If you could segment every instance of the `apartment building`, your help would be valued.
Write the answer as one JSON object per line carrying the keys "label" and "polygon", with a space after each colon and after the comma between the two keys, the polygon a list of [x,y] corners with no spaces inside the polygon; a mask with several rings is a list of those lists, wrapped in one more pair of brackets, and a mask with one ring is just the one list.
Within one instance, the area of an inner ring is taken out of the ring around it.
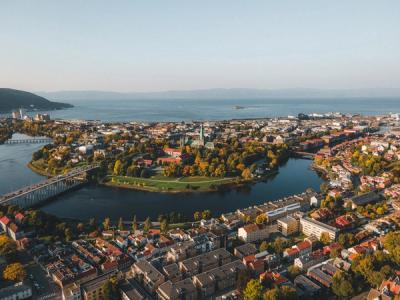
{"label": "apartment building", "polygon": [[175,283],[168,281],[160,285],[157,290],[157,294],[159,299],[164,300],[178,300],[182,299],[189,300],[198,300],[198,293],[196,288],[191,279],[187,278],[183,280]]}
{"label": "apartment building", "polygon": [[152,265],[147,261],[143,260],[135,263],[132,267],[132,272],[134,276],[143,286],[149,293],[154,294],[159,286],[164,283],[165,279],[164,275],[160,272]]}
{"label": "apartment building", "polygon": [[279,231],[285,236],[289,236],[298,232],[299,230],[299,220],[294,218],[290,216],[287,216],[283,218],[277,220],[278,231]]}
{"label": "apartment building", "polygon": [[269,231],[267,227],[255,224],[248,224],[238,229],[238,237],[242,240],[247,243],[264,240],[268,238],[269,234]]}
{"label": "apartment building", "polygon": [[303,233],[308,236],[313,236],[319,239],[321,238],[321,234],[324,233],[328,233],[332,241],[336,240],[336,238],[339,232],[340,231],[336,228],[321,222],[312,219],[310,218],[306,217],[300,219],[300,226],[302,233]]}
{"label": "apartment building", "polygon": [[217,268],[208,271],[200,274],[193,277],[193,282],[194,284],[200,292],[200,298],[210,297],[217,292],[230,288],[234,287],[236,283],[238,274],[240,270],[245,270],[246,268],[244,264],[241,261],[237,260]]}
{"label": "apartment building", "polygon": [[232,261],[232,255],[228,251],[223,248],[219,248],[219,249],[206,253],[200,255],[183,261],[179,263],[179,268],[182,273],[184,277],[190,277],[212,269],[226,264]]}

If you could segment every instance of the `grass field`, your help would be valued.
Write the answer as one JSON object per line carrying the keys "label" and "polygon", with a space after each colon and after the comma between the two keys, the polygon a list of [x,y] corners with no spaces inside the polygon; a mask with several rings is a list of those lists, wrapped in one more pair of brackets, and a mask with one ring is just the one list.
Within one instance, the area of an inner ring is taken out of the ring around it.
{"label": "grass field", "polygon": [[204,177],[200,176],[176,178],[166,177],[160,175],[149,178],[143,178],[119,176],[109,176],[106,184],[111,185],[130,188],[134,188],[142,190],[165,192],[174,192],[197,191],[211,191],[216,189],[220,185],[234,183],[236,182],[236,178],[226,178]]}

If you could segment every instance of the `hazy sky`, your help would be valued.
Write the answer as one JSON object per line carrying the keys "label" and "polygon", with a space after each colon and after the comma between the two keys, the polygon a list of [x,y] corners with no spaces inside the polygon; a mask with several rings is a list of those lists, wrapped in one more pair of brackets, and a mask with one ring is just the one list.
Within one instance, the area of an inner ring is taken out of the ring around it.
{"label": "hazy sky", "polygon": [[118,1],[64,0],[35,1],[1,0],[0,5],[0,87],[10,87],[36,91],[73,90],[156,91],[223,87],[274,88],[292,88],[297,87],[328,88],[400,87],[400,0],[394,0],[299,0],[221,1],[217,0],[183,1],[164,0]]}

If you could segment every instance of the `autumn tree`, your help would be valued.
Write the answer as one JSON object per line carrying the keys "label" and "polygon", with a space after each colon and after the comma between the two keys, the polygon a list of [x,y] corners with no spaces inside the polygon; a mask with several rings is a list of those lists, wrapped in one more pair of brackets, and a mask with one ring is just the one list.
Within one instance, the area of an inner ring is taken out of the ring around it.
{"label": "autumn tree", "polygon": [[168,231],[168,227],[169,227],[168,221],[167,219],[163,219],[160,224],[160,230],[162,233],[166,233]]}
{"label": "autumn tree", "polygon": [[123,220],[120,216],[118,223],[118,228],[120,231],[124,230]]}
{"label": "autumn tree", "polygon": [[265,300],[295,300],[299,298],[296,291],[293,287],[287,286],[283,286],[279,287],[276,287],[272,289],[269,289],[264,293],[263,298]]}
{"label": "autumn tree", "polygon": [[333,278],[333,282],[331,288],[332,288],[332,292],[337,296],[342,299],[348,299],[354,296],[354,292],[352,280],[349,274],[347,274],[341,271],[337,271],[334,275]]}
{"label": "autumn tree", "polygon": [[293,264],[294,265],[291,265],[287,268],[289,277],[291,280],[295,280],[293,279],[296,278],[301,272],[300,268]]}
{"label": "autumn tree", "polygon": [[200,221],[202,217],[201,212],[198,211],[194,212],[193,218],[194,216],[194,221]]}
{"label": "autumn tree", "polygon": [[3,272],[3,277],[5,280],[16,281],[18,282],[23,281],[26,277],[26,272],[24,268],[21,263],[13,263],[9,265],[8,265]]}
{"label": "autumn tree", "polygon": [[327,232],[322,232],[320,237],[320,241],[325,245],[327,245],[331,243],[331,239],[329,233]]}
{"label": "autumn tree", "polygon": [[340,245],[344,248],[348,248],[354,245],[356,241],[353,234],[351,233],[343,233],[338,236],[338,241]]}
{"label": "autumn tree", "polygon": [[268,248],[268,243],[267,241],[263,241],[260,246],[259,249],[260,252],[266,251]]}
{"label": "autumn tree", "polygon": [[120,175],[121,173],[122,168],[122,164],[121,160],[116,160],[115,165],[114,163],[113,174],[116,175]]}
{"label": "autumn tree", "polygon": [[9,256],[15,254],[17,249],[16,243],[5,235],[0,235],[0,255],[5,256]]}
{"label": "autumn tree", "polygon": [[132,232],[135,233],[137,231],[138,227],[137,221],[136,219],[136,215],[134,215],[132,222]]}
{"label": "autumn tree", "polygon": [[249,168],[246,168],[242,171],[241,175],[243,178],[247,180],[252,178],[252,174],[250,169]]}
{"label": "autumn tree", "polygon": [[105,218],[102,224],[103,224],[103,229],[105,230],[109,230],[110,228],[110,218],[106,217],[108,218]]}
{"label": "autumn tree", "polygon": [[252,279],[247,283],[247,284],[244,290],[243,291],[243,296],[245,300],[257,300],[262,298],[263,288],[262,284],[258,281],[260,280]]}
{"label": "autumn tree", "polygon": [[152,225],[152,223],[150,217],[147,217],[144,223],[144,227],[143,228],[144,232],[146,232],[146,233],[151,229]]}
{"label": "autumn tree", "polygon": [[115,300],[120,299],[117,286],[118,282],[117,278],[113,277],[112,277],[104,283],[102,287],[102,293],[103,299],[111,300]]}
{"label": "autumn tree", "polygon": [[73,234],[71,229],[70,228],[66,228],[64,231],[64,233],[66,241],[71,241],[73,238]]}
{"label": "autumn tree", "polygon": [[267,218],[265,214],[261,214],[257,216],[255,220],[256,224],[260,224],[258,225],[265,223],[267,220]]}
{"label": "autumn tree", "polygon": [[205,221],[206,220],[210,219],[212,215],[210,210],[204,210],[202,213],[202,217]]}

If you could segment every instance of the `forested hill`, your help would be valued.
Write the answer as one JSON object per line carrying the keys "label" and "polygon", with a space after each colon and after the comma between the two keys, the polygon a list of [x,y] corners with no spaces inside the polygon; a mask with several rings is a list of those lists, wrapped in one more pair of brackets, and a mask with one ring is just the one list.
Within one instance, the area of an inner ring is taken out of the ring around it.
{"label": "forested hill", "polygon": [[18,90],[6,88],[0,88],[0,112],[9,112],[15,109],[23,108],[29,110],[34,110],[32,109],[41,110],[50,110],[68,108],[73,106],[66,103],[52,102],[44,98],[29,92]]}

